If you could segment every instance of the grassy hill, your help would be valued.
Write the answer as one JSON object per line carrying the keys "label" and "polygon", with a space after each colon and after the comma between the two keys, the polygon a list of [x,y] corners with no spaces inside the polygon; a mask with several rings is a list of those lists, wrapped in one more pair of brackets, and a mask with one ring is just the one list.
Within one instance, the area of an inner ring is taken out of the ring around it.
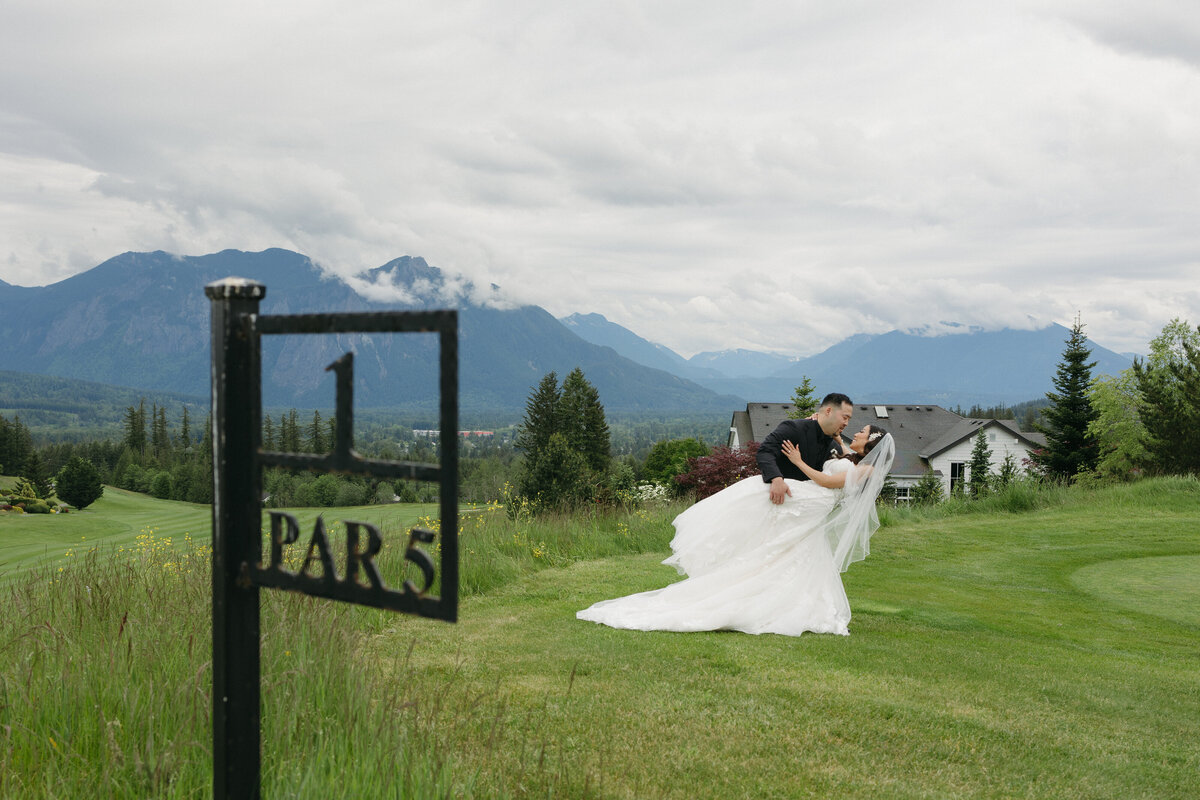
{"label": "grassy hill", "polygon": [[[264,593],[264,792],[266,796],[504,797],[1186,798],[1200,796],[1200,684],[1196,645],[1200,626],[1200,481],[1160,478],[1111,489],[1050,491],[1027,506],[996,504],[889,514],[868,558],[844,575],[854,615],[850,637],[648,633],[615,630],[575,620],[573,613],[595,601],[663,585],[678,578],[660,563],[677,507],[542,521],[510,520],[492,508],[463,516],[463,574],[476,570],[455,626],[278,593]],[[77,796],[98,785],[112,786],[113,797],[202,797],[208,785],[207,577],[198,558],[185,571],[178,539],[155,553],[44,562],[6,586],[6,622],[0,632],[0,679],[7,692],[0,722],[0,796]],[[201,509],[107,492],[93,513],[46,519],[47,523],[109,520],[103,541],[137,544],[140,526],[157,525],[157,537],[195,535]],[[0,542],[9,542],[29,521],[0,517]],[[327,520],[363,511],[327,511]]]}

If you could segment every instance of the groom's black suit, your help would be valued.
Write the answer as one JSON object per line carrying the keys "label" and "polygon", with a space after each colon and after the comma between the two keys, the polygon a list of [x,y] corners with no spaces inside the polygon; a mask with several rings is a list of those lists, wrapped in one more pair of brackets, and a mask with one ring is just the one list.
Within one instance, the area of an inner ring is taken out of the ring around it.
{"label": "groom's black suit", "polygon": [[782,453],[782,445],[785,440],[797,445],[804,463],[819,471],[827,459],[842,452],[839,442],[825,434],[817,421],[809,419],[783,420],[775,430],[764,438],[756,455],[757,462],[765,483],[769,483],[776,477],[804,480],[810,479]]}

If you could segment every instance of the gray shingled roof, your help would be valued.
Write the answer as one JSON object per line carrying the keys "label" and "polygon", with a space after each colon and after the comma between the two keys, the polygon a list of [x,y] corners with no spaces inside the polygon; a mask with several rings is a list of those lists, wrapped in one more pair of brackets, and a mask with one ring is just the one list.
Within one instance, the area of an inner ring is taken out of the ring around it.
{"label": "gray shingled roof", "polygon": [[940,440],[952,429],[964,422],[964,418],[955,413],[935,405],[895,404],[855,404],[853,417],[846,431],[858,431],[866,424],[877,425],[892,434],[896,445],[896,457],[891,471],[891,475],[920,477],[928,468],[921,458],[930,444]]}
{"label": "gray shingled roof", "polygon": [[761,442],[763,438],[777,427],[794,409],[794,405],[790,403],[747,403],[747,412],[750,418],[751,430],[753,441]]}
{"label": "gray shingled roof", "polygon": [[1044,446],[1044,435],[1032,434],[1021,431],[1015,421],[1009,420],[975,419],[964,419],[942,435],[939,439],[930,443],[919,453],[922,458],[929,459],[967,438],[974,437],[979,430],[990,424],[998,424],[1033,447],[1039,447]]}

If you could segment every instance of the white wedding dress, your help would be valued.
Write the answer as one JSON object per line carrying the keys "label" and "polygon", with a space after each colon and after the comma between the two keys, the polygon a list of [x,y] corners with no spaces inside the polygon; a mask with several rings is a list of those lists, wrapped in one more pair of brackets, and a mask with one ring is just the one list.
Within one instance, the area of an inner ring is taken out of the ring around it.
{"label": "white wedding dress", "polygon": [[767,486],[759,475],[747,478],[690,507],[675,519],[676,535],[671,544],[673,554],[662,563],[674,566],[688,578],[660,589],[599,602],[576,614],[578,618],[624,629],[680,631],[735,630],[753,634],[770,633],[797,636],[806,631],[847,635],[851,612],[839,574],[851,563],[866,556],[871,533],[879,526],[873,503],[891,462],[891,437],[885,437],[888,453],[884,465],[877,446],[868,457],[875,469],[856,469],[849,459],[828,460],[822,470],[831,475],[848,472],[845,489],[826,489],[811,481],[786,480],[792,494],[780,506],[770,503]]}

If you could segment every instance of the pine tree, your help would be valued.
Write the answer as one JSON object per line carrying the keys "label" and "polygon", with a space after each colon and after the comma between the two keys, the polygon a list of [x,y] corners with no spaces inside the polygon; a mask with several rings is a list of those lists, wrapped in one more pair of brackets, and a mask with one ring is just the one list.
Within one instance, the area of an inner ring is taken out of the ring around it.
{"label": "pine tree", "polygon": [[568,443],[566,438],[560,431],[551,435],[544,446],[531,458],[527,456],[525,467],[521,474],[519,490],[523,496],[529,498],[538,510],[558,510],[572,507],[587,500],[589,492],[588,469],[584,457]]}
{"label": "pine tree", "polygon": [[944,488],[941,480],[930,467],[922,476],[914,486],[911,493],[912,502],[919,504],[935,504],[941,502],[944,498]]}
{"label": "pine tree", "polygon": [[323,422],[319,411],[314,410],[313,414],[313,418],[308,430],[306,445],[308,452],[315,453],[325,453],[329,450],[326,445],[326,427]]}
{"label": "pine tree", "polygon": [[160,462],[168,455],[170,448],[169,433],[165,413],[165,407],[158,407],[155,403],[152,407],[151,422],[151,444],[154,455]]}
{"label": "pine tree", "polygon": [[1069,480],[1079,473],[1094,469],[1098,456],[1096,440],[1088,431],[1096,415],[1088,394],[1094,362],[1087,361],[1091,351],[1087,346],[1087,338],[1083,331],[1084,326],[1077,318],[1071,330],[1064,353],[1053,381],[1057,391],[1045,394],[1050,403],[1043,411],[1043,422],[1036,428],[1046,435],[1046,447],[1032,454],[1033,461],[1048,477]]}
{"label": "pine tree", "polygon": [[270,415],[266,415],[263,422],[262,445],[264,449],[270,451],[275,450],[275,437],[274,426]]}
{"label": "pine tree", "polygon": [[526,403],[526,414],[517,434],[515,446],[524,452],[528,460],[544,449],[553,433],[560,430],[560,406],[561,394],[558,386],[556,373],[552,371],[544,376],[537,388]]}
{"label": "pine tree", "polygon": [[59,499],[77,509],[83,509],[103,495],[103,488],[98,470],[92,462],[76,455],[58,472],[56,493]]}
{"label": "pine tree", "polygon": [[300,428],[298,421],[298,413],[296,409],[290,409],[288,415],[288,425],[287,450],[290,452],[300,452],[302,448]]}
{"label": "pine tree", "polygon": [[210,486],[213,468],[213,449],[212,426],[212,416],[210,411],[206,417],[206,422],[201,442],[201,459],[204,470],[209,479]]}
{"label": "pine tree", "polygon": [[284,452],[295,452],[289,447],[290,435],[289,414],[283,413],[280,418],[279,430],[277,438],[277,446],[279,451]]}
{"label": "pine tree", "polygon": [[1004,488],[1015,482],[1019,476],[1019,468],[1013,454],[1009,451],[1001,464],[996,477],[996,483],[998,488]]}
{"label": "pine tree", "polygon": [[814,395],[814,387],[809,377],[805,375],[802,380],[802,384],[796,387],[792,399],[793,409],[787,416],[793,419],[803,419],[812,415],[818,408],[819,401]]}
{"label": "pine tree", "polygon": [[31,450],[26,460],[25,466],[20,476],[26,479],[35,491],[35,496],[40,499],[48,498],[53,492],[50,478],[45,469],[39,453],[35,450]]}
{"label": "pine tree", "polygon": [[20,475],[24,469],[28,458],[33,449],[31,435],[27,427],[22,423],[18,415],[10,422],[0,415],[0,471],[12,475]]}
{"label": "pine tree", "polygon": [[597,473],[605,472],[611,457],[611,440],[603,406],[600,402],[598,392],[592,384],[587,381],[582,370],[577,367],[570,372],[563,383],[560,402],[560,429],[565,434],[568,445],[582,454],[590,469]]}
{"label": "pine tree", "polygon": [[187,406],[184,405],[182,411],[179,436],[179,445],[181,450],[185,451],[192,446],[191,435],[190,419]]}
{"label": "pine tree", "polygon": [[969,485],[971,496],[977,499],[985,495],[987,491],[991,458],[991,451],[988,446],[985,431],[981,428],[976,435],[969,465]]}
{"label": "pine tree", "polygon": [[123,442],[125,446],[138,455],[144,455],[146,447],[145,411],[143,398],[136,409],[132,406],[127,407],[124,419],[125,433]]}

